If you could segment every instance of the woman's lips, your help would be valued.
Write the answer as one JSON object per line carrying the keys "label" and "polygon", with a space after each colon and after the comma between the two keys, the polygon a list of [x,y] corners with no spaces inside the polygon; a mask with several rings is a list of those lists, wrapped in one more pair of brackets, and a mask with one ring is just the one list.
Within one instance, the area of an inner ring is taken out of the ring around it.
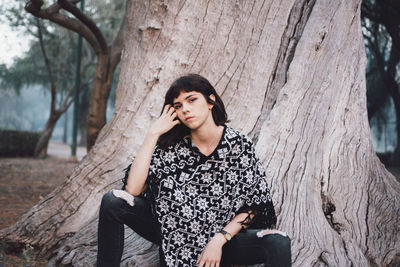
{"label": "woman's lips", "polygon": [[193,116],[190,116],[184,119],[187,121],[190,120],[194,118]]}

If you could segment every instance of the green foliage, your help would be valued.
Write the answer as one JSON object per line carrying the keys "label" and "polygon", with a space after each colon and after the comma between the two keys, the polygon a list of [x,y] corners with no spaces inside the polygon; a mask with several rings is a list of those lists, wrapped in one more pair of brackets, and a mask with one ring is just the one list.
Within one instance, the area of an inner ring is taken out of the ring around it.
{"label": "green foliage", "polygon": [[33,156],[35,147],[40,137],[40,132],[19,131],[13,130],[0,130],[0,157],[29,157]]}

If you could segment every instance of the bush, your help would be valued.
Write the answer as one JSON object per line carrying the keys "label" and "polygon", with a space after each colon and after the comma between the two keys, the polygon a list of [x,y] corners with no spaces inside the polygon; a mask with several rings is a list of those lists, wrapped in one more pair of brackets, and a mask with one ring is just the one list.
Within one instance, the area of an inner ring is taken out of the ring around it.
{"label": "bush", "polygon": [[0,129],[0,157],[30,157],[34,155],[34,150],[36,145],[39,140],[40,136],[40,132],[23,131],[11,130],[6,130]]}

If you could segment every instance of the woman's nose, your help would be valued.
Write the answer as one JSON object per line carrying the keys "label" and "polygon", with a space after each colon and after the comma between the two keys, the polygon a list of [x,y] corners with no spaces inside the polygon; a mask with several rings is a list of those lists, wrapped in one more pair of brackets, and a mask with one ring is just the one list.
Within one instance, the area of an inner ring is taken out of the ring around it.
{"label": "woman's nose", "polygon": [[185,112],[189,111],[189,106],[185,103],[183,103],[182,106],[182,110],[185,114]]}

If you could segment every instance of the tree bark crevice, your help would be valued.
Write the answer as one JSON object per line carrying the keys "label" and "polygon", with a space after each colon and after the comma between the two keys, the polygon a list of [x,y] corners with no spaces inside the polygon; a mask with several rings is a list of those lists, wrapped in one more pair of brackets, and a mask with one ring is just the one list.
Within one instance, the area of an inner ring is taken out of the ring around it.
{"label": "tree bark crevice", "polygon": [[[290,10],[290,15],[288,16],[287,25],[281,37],[281,45],[274,64],[274,71],[268,81],[268,87],[265,91],[263,105],[255,124],[249,134],[255,143],[257,142],[262,123],[267,119],[269,112],[273,107],[275,105],[280,88],[283,87],[287,80],[287,72],[294,55],[296,48],[298,42],[314,6],[315,0],[303,0],[305,1],[300,1],[292,6]],[[294,12],[299,10],[301,12]]]}

